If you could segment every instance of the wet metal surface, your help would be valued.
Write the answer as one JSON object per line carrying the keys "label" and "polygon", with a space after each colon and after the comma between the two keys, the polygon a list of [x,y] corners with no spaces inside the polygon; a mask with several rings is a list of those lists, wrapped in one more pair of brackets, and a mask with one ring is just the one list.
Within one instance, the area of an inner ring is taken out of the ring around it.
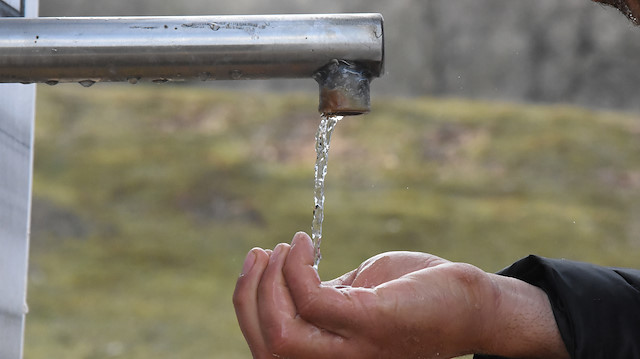
{"label": "wet metal surface", "polygon": [[372,75],[368,68],[356,62],[351,62],[343,60],[333,60],[314,75],[314,79],[318,82],[320,89],[320,95],[319,112],[327,115],[348,116],[363,114],[370,111],[370,83]]}
{"label": "wet metal surface", "polygon": [[0,19],[0,83],[41,83],[82,82],[86,84],[105,81],[157,81],[261,79],[266,78],[311,78],[318,69],[336,58],[359,63],[373,76],[381,76],[383,65],[383,20],[381,14],[329,14],[325,15],[263,15],[241,16],[152,17]]}

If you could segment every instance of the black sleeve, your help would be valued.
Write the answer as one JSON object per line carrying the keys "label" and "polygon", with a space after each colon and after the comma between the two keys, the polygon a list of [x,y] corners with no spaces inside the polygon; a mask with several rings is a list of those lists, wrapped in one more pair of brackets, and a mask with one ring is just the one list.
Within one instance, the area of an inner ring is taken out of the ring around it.
{"label": "black sleeve", "polygon": [[[532,255],[520,260],[497,274],[517,278],[540,288],[547,293],[563,340],[572,359],[640,359],[640,270],[602,267],[586,263],[555,259],[548,259]],[[499,359],[497,356],[476,355],[474,359]]]}

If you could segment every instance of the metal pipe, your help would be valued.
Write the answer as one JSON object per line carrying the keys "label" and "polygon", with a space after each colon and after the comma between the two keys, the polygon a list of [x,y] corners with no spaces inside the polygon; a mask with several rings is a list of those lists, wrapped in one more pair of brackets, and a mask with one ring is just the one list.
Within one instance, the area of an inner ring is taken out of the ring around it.
{"label": "metal pipe", "polygon": [[79,82],[86,86],[103,81],[124,81],[135,82],[143,80],[160,82],[191,79],[212,80],[312,77],[318,70],[335,59],[346,60],[358,64],[372,76],[377,77],[383,73],[383,20],[381,14],[332,14],[328,15],[265,15],[243,16],[179,17],[61,18],[42,18],[32,19],[10,18],[0,19],[0,82],[42,83]]}

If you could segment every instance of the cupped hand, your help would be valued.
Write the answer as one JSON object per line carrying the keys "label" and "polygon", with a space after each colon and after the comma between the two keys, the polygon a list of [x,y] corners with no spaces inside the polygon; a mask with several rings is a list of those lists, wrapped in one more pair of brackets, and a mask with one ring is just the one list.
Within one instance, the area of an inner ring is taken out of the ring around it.
{"label": "cupped hand", "polygon": [[234,302],[240,326],[255,358],[444,358],[474,352],[481,344],[489,306],[493,305],[492,280],[486,273],[468,264],[453,263],[429,254],[408,252],[393,252],[381,254],[366,261],[355,270],[337,279],[322,283],[313,266],[313,251],[310,238],[305,233],[297,233],[291,245],[279,244],[272,253],[254,248],[249,254],[234,293]]}

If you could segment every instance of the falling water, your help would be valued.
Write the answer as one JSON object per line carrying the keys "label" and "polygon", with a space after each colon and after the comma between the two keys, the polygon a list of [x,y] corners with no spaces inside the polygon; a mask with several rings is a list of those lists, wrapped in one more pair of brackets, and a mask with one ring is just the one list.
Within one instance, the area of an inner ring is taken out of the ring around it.
{"label": "falling water", "polygon": [[322,226],[324,215],[324,198],[325,178],[327,171],[328,156],[331,138],[332,133],[337,122],[342,119],[342,116],[336,116],[323,114],[316,136],[316,151],[317,157],[315,167],[314,198],[314,212],[312,226],[312,237],[314,249],[314,268],[317,270],[321,258],[320,247],[322,236]]}

